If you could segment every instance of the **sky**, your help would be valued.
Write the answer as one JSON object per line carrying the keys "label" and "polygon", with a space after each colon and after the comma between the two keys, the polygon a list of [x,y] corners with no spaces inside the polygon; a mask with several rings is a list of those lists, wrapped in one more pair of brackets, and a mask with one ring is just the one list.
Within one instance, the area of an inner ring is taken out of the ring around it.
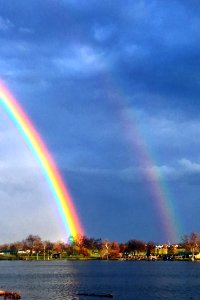
{"label": "sky", "polygon": [[[14,94],[38,130],[55,160],[73,199],[80,220],[87,236],[124,242],[133,239],[161,242],[175,242],[181,240],[182,235],[200,231],[199,217],[200,205],[200,115],[200,85],[199,80],[200,68],[200,38],[199,1],[195,0],[188,1],[180,0],[165,1],[147,0],[128,1],[114,0],[81,0],[28,0],[0,0],[0,77]],[[4,110],[0,107],[0,190],[1,218],[0,243],[21,240],[31,233],[53,241],[66,239],[66,234],[52,195],[45,179],[32,154],[17,129]]]}

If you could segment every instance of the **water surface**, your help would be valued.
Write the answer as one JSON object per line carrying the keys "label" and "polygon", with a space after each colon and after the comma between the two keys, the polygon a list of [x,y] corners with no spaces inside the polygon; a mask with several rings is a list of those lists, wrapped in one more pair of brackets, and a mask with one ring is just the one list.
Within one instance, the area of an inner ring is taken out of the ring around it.
{"label": "water surface", "polygon": [[23,300],[49,300],[54,299],[58,300],[62,299],[75,300],[96,300],[99,298],[93,297],[77,296],[78,293],[110,293],[114,295],[114,299],[122,300],[143,299],[200,299],[200,263],[186,262],[168,262],[160,261],[156,262],[140,261],[43,261],[0,261],[0,289],[18,291],[20,292]]}

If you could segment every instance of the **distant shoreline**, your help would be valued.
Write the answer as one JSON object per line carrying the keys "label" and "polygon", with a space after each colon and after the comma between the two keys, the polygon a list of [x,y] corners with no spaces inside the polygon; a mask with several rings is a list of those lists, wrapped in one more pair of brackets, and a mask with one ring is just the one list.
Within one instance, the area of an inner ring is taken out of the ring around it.
{"label": "distant shoreline", "polygon": [[177,257],[169,258],[164,257],[142,258],[143,259],[139,258],[136,257],[131,259],[129,258],[113,258],[103,259],[99,257],[100,258],[96,258],[88,257],[90,258],[76,257],[71,257],[47,259],[44,260],[43,257],[39,257],[39,259],[36,258],[38,257],[28,257],[30,258],[24,257],[18,257],[10,256],[6,255],[8,256],[0,256],[0,262],[3,261],[18,261],[37,262],[50,261],[48,262],[55,261],[111,261],[117,261],[134,262],[138,262],[138,261],[142,262],[147,261],[151,262],[162,261],[181,261],[179,262],[186,261],[192,261],[200,262],[200,260],[198,259],[191,260],[193,259],[191,257],[187,258],[175,258]]}
{"label": "distant shoreline", "polygon": [[157,244],[152,241],[146,242],[134,239],[130,240],[125,243],[119,243],[115,241],[103,240],[100,238],[97,239],[79,235],[75,237],[70,237],[67,243],[60,241],[54,243],[50,241],[44,241],[37,235],[28,234],[27,238],[21,241],[10,244],[6,244],[0,245],[0,260],[37,260],[41,261],[52,260],[71,260],[69,261],[77,260],[110,260],[141,261],[145,260],[152,261],[158,260],[171,261],[189,261],[200,260],[200,237],[198,233],[192,232],[189,236],[185,235],[182,240],[182,243],[176,244]]}

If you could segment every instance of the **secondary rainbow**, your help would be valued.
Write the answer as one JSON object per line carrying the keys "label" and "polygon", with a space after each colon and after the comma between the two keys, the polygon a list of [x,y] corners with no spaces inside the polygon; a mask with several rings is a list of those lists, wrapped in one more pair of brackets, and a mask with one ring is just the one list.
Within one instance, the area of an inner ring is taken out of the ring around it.
{"label": "secondary rainbow", "polygon": [[160,224],[162,224],[164,231],[164,235],[165,241],[170,242],[174,242],[179,240],[180,236],[180,227],[177,212],[175,215],[175,207],[172,201],[172,198],[161,173],[156,165],[155,160],[153,160],[153,156],[145,142],[144,137],[140,134],[141,131],[135,118],[134,111],[130,112],[125,110],[121,115],[121,118],[127,131],[126,133],[129,135],[129,141],[134,150],[138,155],[138,161],[142,172],[147,180],[150,189],[151,195],[154,201],[157,212],[160,219]]}
{"label": "secondary rainbow", "polygon": [[53,195],[56,202],[57,207],[62,219],[67,235],[77,236],[79,234],[83,235],[83,229],[81,225],[70,194],[54,161],[45,144],[40,135],[27,115],[22,108],[19,103],[9,90],[4,83],[0,81],[0,104],[5,110],[13,121],[28,145],[31,151],[35,157],[39,164],[42,171],[46,178]]}
{"label": "secondary rainbow", "polygon": [[130,146],[137,155],[138,164],[140,171],[146,178],[147,182],[146,186],[149,186],[149,191],[151,195],[150,199],[153,199],[154,205],[156,209],[158,216],[160,220],[161,227],[163,227],[163,233],[165,241],[170,241],[174,242],[179,240],[180,236],[181,228],[176,207],[173,200],[168,187],[167,187],[163,177],[157,166],[156,161],[153,156],[146,142],[145,137],[142,133],[142,131],[139,127],[139,123],[135,115],[134,108],[130,108],[125,95],[122,93],[122,89],[120,89],[120,83],[118,84],[110,77],[108,76],[104,79],[105,89],[109,91],[109,97],[112,96],[110,99],[114,109],[118,114],[120,121],[121,126],[124,128],[124,131]]}

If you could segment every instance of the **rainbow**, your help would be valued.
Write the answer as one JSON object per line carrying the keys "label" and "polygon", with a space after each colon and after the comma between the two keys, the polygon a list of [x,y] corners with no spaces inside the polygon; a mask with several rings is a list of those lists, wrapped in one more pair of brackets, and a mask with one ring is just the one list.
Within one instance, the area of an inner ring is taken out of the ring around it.
{"label": "rainbow", "polygon": [[152,158],[153,156],[148,148],[148,146],[145,142],[143,137],[140,132],[136,119],[133,113],[125,112],[121,117],[125,125],[126,131],[128,127],[129,141],[131,146],[138,155],[138,161],[141,169],[149,185],[149,189],[151,196],[154,201],[154,205],[157,211],[158,218],[160,219],[160,224],[162,224],[164,233],[163,236],[166,242],[174,242],[178,240],[180,236],[180,227],[174,205],[173,206],[172,198],[161,173],[155,162]]}
{"label": "rainbow", "polygon": [[125,96],[124,96],[119,88],[120,85],[116,85],[115,81],[107,75],[105,82],[105,90],[108,90],[108,97],[121,122],[120,123],[123,128],[128,141],[130,146],[133,150],[134,153],[137,153],[138,163],[139,167],[144,175],[149,186],[149,191],[151,196],[152,202],[152,207],[154,206],[156,210],[157,216],[159,220],[161,225],[159,230],[162,228],[164,238],[166,242],[177,242],[180,237],[181,227],[177,211],[171,194],[158,167],[156,167],[156,163],[151,152],[139,127],[139,122],[138,122],[134,112],[134,109],[130,109]]}
{"label": "rainbow", "polygon": [[53,195],[56,202],[57,207],[62,219],[67,235],[75,237],[79,234],[83,235],[83,229],[81,225],[78,217],[71,197],[65,185],[61,175],[53,159],[40,135],[27,115],[22,108],[19,103],[11,93],[2,81],[0,81],[0,104],[5,110],[13,121],[23,137],[37,161],[42,171],[46,178]]}

